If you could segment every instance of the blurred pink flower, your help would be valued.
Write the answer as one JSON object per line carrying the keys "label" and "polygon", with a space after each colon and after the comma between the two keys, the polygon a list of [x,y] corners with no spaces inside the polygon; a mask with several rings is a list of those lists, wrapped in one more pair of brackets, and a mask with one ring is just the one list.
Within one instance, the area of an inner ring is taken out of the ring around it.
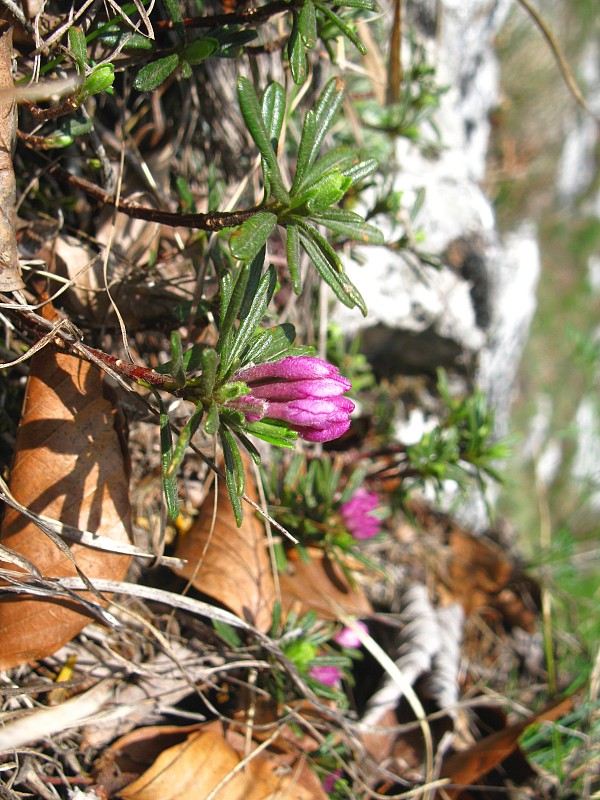
{"label": "blurred pink flower", "polygon": [[381,526],[381,521],[372,513],[377,509],[379,502],[377,494],[360,487],[348,502],[342,504],[340,511],[347,530],[355,538],[361,540],[371,538],[379,533]]}
{"label": "blurred pink flower", "polygon": [[[361,646],[362,642],[356,632],[350,627],[344,627],[340,632],[333,637],[333,640],[341,646],[348,648],[357,648]],[[368,633],[368,627],[363,621],[356,621],[355,623],[363,632]]]}
{"label": "blurred pink flower", "polygon": [[244,367],[235,374],[233,380],[245,382],[250,390],[249,394],[232,401],[229,405],[243,412],[248,421],[258,421],[264,417],[285,422],[290,429],[297,431],[300,437],[308,441],[323,442],[337,438],[347,431],[350,425],[350,414],[354,409],[354,403],[342,395],[352,387],[350,381],[340,375],[336,367],[318,358],[305,356],[296,357],[290,356],[277,361]]}
{"label": "blurred pink flower", "polygon": [[323,790],[328,794],[332,792],[335,786],[336,781],[344,774],[341,768],[338,768],[323,779],[322,784]]}
{"label": "blurred pink flower", "polygon": [[336,686],[340,683],[342,676],[341,670],[335,666],[322,665],[322,666],[317,665],[308,669],[308,674],[315,679],[328,686]]}

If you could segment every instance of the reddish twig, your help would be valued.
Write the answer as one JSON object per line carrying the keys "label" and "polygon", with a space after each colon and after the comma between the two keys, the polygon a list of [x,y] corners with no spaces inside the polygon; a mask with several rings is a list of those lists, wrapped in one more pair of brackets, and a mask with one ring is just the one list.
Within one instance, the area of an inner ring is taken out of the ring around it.
{"label": "reddish twig", "polygon": [[237,227],[264,208],[256,207],[250,209],[228,212],[187,213],[171,212],[144,206],[132,201],[117,198],[107,193],[100,187],[82,178],[66,173],[62,173],[70,185],[81,190],[101,203],[115,207],[119,211],[126,214],[130,217],[174,227],[184,227],[214,232],[230,227]]}

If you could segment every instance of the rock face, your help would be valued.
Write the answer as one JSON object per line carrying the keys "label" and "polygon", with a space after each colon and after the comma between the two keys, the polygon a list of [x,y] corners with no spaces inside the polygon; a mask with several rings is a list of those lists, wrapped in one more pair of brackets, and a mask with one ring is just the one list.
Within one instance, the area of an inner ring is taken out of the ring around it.
{"label": "rock face", "polygon": [[[498,433],[506,432],[511,389],[535,305],[535,292],[539,268],[539,257],[534,229],[523,227],[501,243],[496,227],[493,209],[481,185],[485,172],[491,110],[498,102],[498,68],[492,42],[510,7],[508,0],[442,0],[438,2],[408,2],[407,17],[423,41],[439,84],[447,87],[434,121],[441,135],[440,154],[435,158],[427,157],[409,138],[397,138],[395,155],[398,166],[393,188],[402,192],[403,206],[409,208],[423,189],[426,197],[413,225],[421,233],[423,250],[439,258],[440,268],[428,265],[411,253],[380,248],[358,248],[361,264],[351,261],[346,264],[349,276],[364,295],[370,315],[362,321],[355,312],[336,308],[336,319],[352,335],[361,329],[365,349],[382,373],[433,373],[438,365],[471,376],[484,389],[497,409]],[[387,219],[377,218],[389,242],[412,233],[401,223],[391,230]]]}

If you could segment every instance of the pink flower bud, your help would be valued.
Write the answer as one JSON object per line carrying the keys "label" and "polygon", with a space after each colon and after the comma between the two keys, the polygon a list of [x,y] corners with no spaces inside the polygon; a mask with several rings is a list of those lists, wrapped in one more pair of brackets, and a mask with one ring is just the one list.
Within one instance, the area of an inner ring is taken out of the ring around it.
{"label": "pink flower bud", "polygon": [[307,441],[324,442],[337,438],[347,431],[350,425],[350,414],[354,409],[354,403],[341,395],[352,387],[350,381],[340,375],[336,367],[318,358],[304,356],[298,357],[289,356],[278,361],[244,367],[235,374],[234,380],[246,382],[251,394],[235,399],[229,405],[243,412],[248,422],[268,418],[281,421]]}
{"label": "pink flower bud", "polygon": [[[333,640],[341,646],[347,648],[356,648],[360,647],[362,643],[357,633],[350,627],[344,627],[340,632],[333,637]],[[356,621],[356,625],[365,633],[368,633],[368,627],[363,621]]]}
{"label": "pink flower bud", "polygon": [[334,687],[340,684],[342,676],[341,670],[337,666],[318,665],[310,668],[308,671],[309,675],[323,684]]}
{"label": "pink flower bud", "polygon": [[349,533],[355,538],[361,540],[371,538],[379,533],[381,526],[381,521],[372,514],[377,508],[379,502],[377,494],[360,487],[348,502],[344,503],[340,508],[340,512]]}

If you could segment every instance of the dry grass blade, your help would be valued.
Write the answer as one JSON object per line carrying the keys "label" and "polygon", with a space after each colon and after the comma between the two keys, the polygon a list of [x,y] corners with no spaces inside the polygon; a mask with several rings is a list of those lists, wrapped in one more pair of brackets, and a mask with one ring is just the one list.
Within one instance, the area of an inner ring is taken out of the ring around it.
{"label": "dry grass blade", "polygon": [[[7,292],[18,290],[24,286],[20,276],[15,224],[16,183],[12,160],[12,155],[16,134],[16,106],[12,98],[4,99],[0,94],[0,291]],[[4,21],[0,20],[0,91],[6,87],[14,87],[11,72],[12,50],[12,30]]]}
{"label": "dry grass blade", "polygon": [[[33,357],[22,418],[17,437],[15,456],[10,478],[10,491],[18,503],[41,517],[50,517],[76,529],[91,531],[123,543],[129,543],[131,527],[127,470],[119,436],[115,428],[113,405],[104,395],[101,375],[95,367],[67,354],[55,352],[48,347]],[[0,666],[5,669],[53,653],[87,624],[88,617],[63,604],[23,598],[16,596],[0,605],[0,623],[3,633],[0,649]],[[44,531],[14,508],[7,508],[1,532],[3,544],[33,562],[45,577],[61,577],[78,574],[74,561],[85,576],[124,578],[130,562],[130,556],[105,552],[74,543],[67,552],[66,546],[44,526]]]}

